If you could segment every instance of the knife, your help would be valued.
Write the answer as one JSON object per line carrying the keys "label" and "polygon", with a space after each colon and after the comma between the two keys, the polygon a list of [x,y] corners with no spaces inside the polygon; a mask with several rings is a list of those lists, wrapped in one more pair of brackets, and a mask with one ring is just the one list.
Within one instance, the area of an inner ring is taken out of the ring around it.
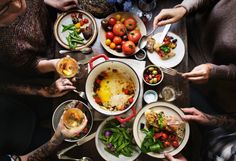
{"label": "knife", "polygon": [[87,136],[83,139],[78,141],[74,144],[64,149],[63,149],[57,153],[57,155],[59,159],[64,159],[62,158],[66,155],[63,155],[68,151],[74,148],[74,147],[82,145],[87,142],[91,140],[95,137],[96,133],[96,132],[93,133]]}
{"label": "knife", "polygon": [[160,45],[163,41],[171,26],[171,24],[166,24],[168,25],[165,25],[164,29],[161,34],[156,40],[156,42],[160,43]]}

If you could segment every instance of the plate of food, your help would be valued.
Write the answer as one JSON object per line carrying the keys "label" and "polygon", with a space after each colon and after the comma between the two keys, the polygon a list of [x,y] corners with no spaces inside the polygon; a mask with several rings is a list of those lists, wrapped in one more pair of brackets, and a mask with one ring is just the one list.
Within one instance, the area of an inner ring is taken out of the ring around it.
{"label": "plate of food", "polygon": [[128,122],[124,124],[122,124],[113,117],[109,117],[101,123],[97,131],[95,139],[96,147],[99,153],[103,158],[103,159],[111,161],[132,161],[136,159],[140,154],[141,152],[137,145],[133,140],[132,127],[132,122]]}
{"label": "plate of food", "polygon": [[158,33],[153,36],[148,38],[147,45],[147,54],[150,61],[157,66],[159,66],[165,68],[171,68],[176,66],[181,62],[184,57],[185,53],[185,47],[183,42],[181,38],[175,34],[171,32],[168,32],[163,41],[164,42],[160,44],[156,42],[156,40],[160,35],[162,33]]}
{"label": "plate of food", "polygon": [[96,39],[98,31],[97,32],[97,27],[96,22],[93,16],[89,13],[85,11],[79,10],[72,10],[61,14],[57,19],[54,25],[54,34],[56,39],[60,45],[67,49],[74,50],[80,50],[91,45]]}
{"label": "plate of food", "polygon": [[66,128],[70,129],[78,127],[82,122],[85,117],[86,117],[88,121],[86,127],[76,136],[72,138],[69,138],[65,139],[66,141],[71,142],[76,142],[82,139],[88,135],[92,128],[93,123],[93,119],[92,114],[88,106],[82,102],[77,100],[67,100],[59,105],[55,110],[52,117],[52,124],[54,131],[55,131],[57,127],[63,113],[64,113],[63,118],[63,123],[66,127]]}
{"label": "plate of food", "polygon": [[133,127],[133,134],[136,142],[141,149],[142,152],[146,153],[151,156],[157,158],[164,158],[164,152],[168,152],[171,156],[178,154],[186,145],[189,138],[190,132],[190,128],[188,123],[183,121],[181,118],[184,114],[180,109],[172,104],[165,102],[156,102],[147,105],[138,113],[135,119]]}
{"label": "plate of food", "polygon": [[100,40],[102,45],[105,49],[107,51],[113,55],[120,57],[127,57],[135,54],[139,49],[137,46],[138,42],[142,35],[146,35],[146,28],[142,20],[133,14],[128,12],[117,12],[110,15],[101,21],[101,25],[99,33],[100,35]]}

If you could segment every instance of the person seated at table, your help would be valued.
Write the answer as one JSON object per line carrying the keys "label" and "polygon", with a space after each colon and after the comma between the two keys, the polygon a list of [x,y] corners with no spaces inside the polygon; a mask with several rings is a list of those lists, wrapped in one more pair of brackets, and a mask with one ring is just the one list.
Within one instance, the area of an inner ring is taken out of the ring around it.
{"label": "person seated at table", "polygon": [[50,154],[54,152],[57,147],[63,142],[64,138],[70,138],[75,136],[83,130],[86,127],[88,119],[85,117],[79,126],[74,128],[69,129],[66,127],[65,126],[63,120],[63,116],[62,114],[60,121],[56,130],[54,134],[48,142],[29,153],[21,156],[10,154],[12,155],[5,155],[1,156],[0,154],[0,160],[3,161],[41,161],[46,159]]}
{"label": "person seated at table", "polygon": [[[210,115],[200,111],[195,108],[184,108],[182,109],[185,114],[182,118],[184,120],[188,122],[192,122],[192,121],[202,125],[215,127],[216,128],[211,131],[210,131],[207,138],[209,138],[209,144],[204,143],[207,148],[206,153],[200,158],[204,161],[213,161],[217,160],[226,161],[235,161],[236,151],[236,115],[235,113],[230,115]],[[187,161],[187,159],[182,155],[181,154],[176,157],[171,156],[171,155],[166,153],[165,156],[167,160],[172,161]]]}
{"label": "person seated at table", "polygon": [[[59,59],[54,59],[52,26],[54,21],[52,17],[49,13],[49,9],[43,1],[39,0],[0,0],[0,7],[0,76],[0,126],[2,129],[0,133],[0,154],[12,153],[17,154],[22,154],[46,141],[47,137],[50,138],[50,128],[40,128],[45,126],[45,120],[50,120],[53,109],[52,111],[52,97],[59,97],[64,95],[75,88],[70,80],[63,78],[54,81],[55,65]],[[69,9],[78,5],[77,0],[44,0],[47,4],[62,10]],[[39,124],[41,125],[39,129]]]}
{"label": "person seated at table", "polygon": [[[188,47],[189,67],[190,72],[186,72],[181,76],[195,83],[194,87],[202,94],[204,93],[212,103],[217,101],[217,105],[221,107],[227,107],[227,109],[219,109],[228,112],[235,112],[234,103],[231,99],[235,97],[236,63],[236,53],[235,55],[236,47],[236,30],[234,26],[236,26],[236,21],[235,17],[236,11],[234,8],[236,1],[220,0],[185,0],[180,4],[175,6],[174,8],[164,9],[154,18],[153,26],[155,27],[177,22],[187,14]],[[200,86],[196,84],[203,84]]]}

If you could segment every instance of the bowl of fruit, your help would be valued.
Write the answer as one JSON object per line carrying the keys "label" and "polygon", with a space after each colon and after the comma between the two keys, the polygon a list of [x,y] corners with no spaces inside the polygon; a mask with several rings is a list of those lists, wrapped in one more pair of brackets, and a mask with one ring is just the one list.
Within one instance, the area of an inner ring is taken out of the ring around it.
{"label": "bowl of fruit", "polygon": [[143,75],[143,79],[145,83],[151,86],[155,86],[161,83],[164,77],[163,71],[158,67],[154,65],[151,65],[147,66],[144,70]]}
{"label": "bowl of fruit", "polygon": [[137,44],[142,35],[146,35],[146,28],[144,24],[141,19],[131,13],[125,12],[117,12],[110,15],[106,18],[101,21],[100,34],[100,40],[102,45],[105,49],[107,51],[113,55],[120,57],[127,57],[133,55],[140,50],[139,49],[137,45]]}

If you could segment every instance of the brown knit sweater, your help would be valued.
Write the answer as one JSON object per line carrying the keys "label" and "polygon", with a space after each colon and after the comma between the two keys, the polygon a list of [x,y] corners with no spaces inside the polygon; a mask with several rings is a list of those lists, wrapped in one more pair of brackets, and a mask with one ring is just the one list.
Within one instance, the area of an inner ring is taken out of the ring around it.
{"label": "brown knit sweater", "polygon": [[198,13],[193,16],[189,16],[188,30],[189,48],[189,54],[190,59],[189,64],[191,69],[192,68],[197,65],[205,63],[211,63],[215,64],[210,77],[214,78],[232,80],[236,80],[236,22],[236,9],[235,11],[236,1],[234,0],[184,0],[181,5],[187,9],[190,14],[198,10]]}
{"label": "brown knit sweater", "polygon": [[35,77],[40,78],[35,68],[39,60],[43,58],[46,59],[55,57],[52,51],[53,47],[52,38],[53,40],[52,31],[52,21],[47,8],[43,0],[26,0],[27,8],[25,13],[17,18],[13,23],[8,26],[4,27],[0,27],[0,90],[1,92],[1,87],[6,83],[11,83],[18,84],[17,80],[21,80],[25,82],[30,79]]}
{"label": "brown knit sweater", "polygon": [[200,64],[207,63],[211,63],[215,64],[211,73],[211,77],[210,81],[206,84],[196,85],[205,95],[207,99],[214,103],[213,107],[220,106],[224,112],[236,112],[235,106],[236,90],[236,21],[236,12],[235,8],[236,4],[236,0],[184,0],[181,5],[185,7],[188,10],[189,14],[187,18],[188,22],[188,36],[189,62],[190,70],[194,67]]}

